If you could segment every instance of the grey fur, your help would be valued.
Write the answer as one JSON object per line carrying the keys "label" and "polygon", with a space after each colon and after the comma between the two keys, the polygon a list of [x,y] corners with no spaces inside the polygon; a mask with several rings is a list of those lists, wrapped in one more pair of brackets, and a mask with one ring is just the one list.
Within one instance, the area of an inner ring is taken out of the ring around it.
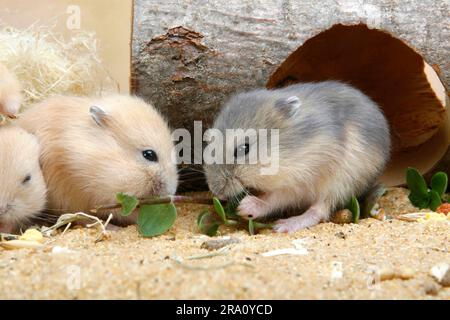
{"label": "grey fur", "polygon": [[[260,89],[234,95],[225,105],[214,124],[214,128],[225,132],[225,129],[238,128],[247,129],[251,128],[258,129],[263,128],[267,129],[276,128],[280,130],[280,160],[287,159],[300,153],[307,147],[320,135],[326,143],[323,147],[324,155],[317,154],[317,167],[312,167],[311,171],[327,170],[328,175],[333,175],[333,166],[338,166],[340,162],[339,155],[341,149],[343,154],[353,147],[364,151],[364,156],[357,161],[367,161],[371,156],[376,155],[381,159],[364,177],[354,176],[352,195],[358,196],[368,189],[381,173],[389,157],[390,149],[390,137],[388,124],[378,105],[360,91],[346,84],[336,81],[324,81],[326,82],[296,84],[281,89],[273,90]],[[241,165],[221,165],[217,164],[204,166],[211,191],[222,196],[232,196],[232,192],[238,192],[240,188],[232,184],[229,177],[239,178],[246,174],[246,169]],[[279,99],[287,99],[294,96],[298,97],[301,103],[298,111],[291,114],[278,107]],[[347,141],[349,128],[357,132],[358,140],[364,142],[359,146],[351,146]],[[334,207],[342,203],[333,202],[330,206]],[[326,159],[326,167],[319,159]],[[332,149],[335,153],[324,154]],[[242,187],[254,187],[245,185]]]}

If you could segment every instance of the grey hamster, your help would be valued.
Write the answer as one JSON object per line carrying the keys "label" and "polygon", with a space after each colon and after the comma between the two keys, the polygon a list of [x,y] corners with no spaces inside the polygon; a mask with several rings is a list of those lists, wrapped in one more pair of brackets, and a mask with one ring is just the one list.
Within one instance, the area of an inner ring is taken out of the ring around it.
{"label": "grey hamster", "polygon": [[[378,105],[367,96],[352,86],[336,81],[327,81],[315,83],[302,83],[275,90],[260,89],[235,95],[227,102],[214,122],[213,127],[225,133],[226,129],[279,129],[278,162],[276,174],[261,174],[261,168],[268,166],[259,160],[254,164],[206,164],[204,168],[208,184],[212,192],[222,198],[232,198],[243,192],[247,193],[238,207],[239,214],[246,218],[260,218],[289,209],[306,210],[303,214],[276,221],[274,229],[279,232],[291,232],[315,225],[322,221],[328,221],[332,212],[343,205],[353,196],[360,196],[374,184],[384,169],[390,154],[390,135],[388,123]],[[233,154],[237,161],[259,144],[249,143],[248,137],[237,135],[237,143],[226,142],[224,150],[228,154]],[[255,142],[261,139],[257,136]]]}

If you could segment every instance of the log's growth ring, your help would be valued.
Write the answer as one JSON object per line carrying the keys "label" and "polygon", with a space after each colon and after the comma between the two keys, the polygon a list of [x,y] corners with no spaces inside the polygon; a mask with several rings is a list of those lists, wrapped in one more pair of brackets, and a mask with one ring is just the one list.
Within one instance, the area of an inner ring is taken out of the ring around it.
{"label": "log's growth ring", "polygon": [[338,80],[351,84],[364,92],[380,105],[389,121],[393,143],[391,160],[382,179],[388,185],[404,184],[404,171],[407,166],[414,166],[424,173],[439,170],[450,171],[450,126],[449,113],[445,109],[449,105],[446,91],[436,72],[425,62],[422,56],[405,43],[386,32],[369,28],[363,24],[348,26],[338,24],[308,40],[287,58],[272,75],[267,84],[268,88],[282,87],[291,83],[330,80]]}

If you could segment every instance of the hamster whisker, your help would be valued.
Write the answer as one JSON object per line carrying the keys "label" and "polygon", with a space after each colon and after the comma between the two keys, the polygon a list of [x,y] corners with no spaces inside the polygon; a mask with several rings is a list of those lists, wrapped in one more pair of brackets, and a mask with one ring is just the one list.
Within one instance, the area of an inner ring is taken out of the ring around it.
{"label": "hamster whisker", "polygon": [[183,179],[179,179],[179,182],[185,182],[200,181],[204,181],[206,180],[202,177],[197,177],[195,178]]}
{"label": "hamster whisker", "polygon": [[199,173],[203,174],[206,173],[202,170],[190,167],[188,168],[184,168],[178,171],[180,175],[181,174],[185,174],[186,172],[186,174],[191,173],[189,174],[195,173]]}
{"label": "hamster whisker", "polygon": [[[199,177],[198,176],[200,175],[197,173],[192,172],[194,173],[185,173],[178,176],[182,178],[184,177],[189,176]],[[201,175],[201,177],[204,177],[204,175]]]}
{"label": "hamster whisker", "polygon": [[63,213],[69,213],[67,212],[63,212],[63,210],[59,209],[54,209],[46,208],[45,210],[45,214],[48,215],[54,216],[58,216]]}
{"label": "hamster whisker", "polygon": [[56,217],[52,219],[45,217],[36,216],[31,219],[31,220],[35,221],[46,222],[54,222],[56,221]]}
{"label": "hamster whisker", "polygon": [[59,213],[55,214],[47,211],[47,208],[46,210],[39,213],[39,216],[54,217],[59,217],[60,215]]}

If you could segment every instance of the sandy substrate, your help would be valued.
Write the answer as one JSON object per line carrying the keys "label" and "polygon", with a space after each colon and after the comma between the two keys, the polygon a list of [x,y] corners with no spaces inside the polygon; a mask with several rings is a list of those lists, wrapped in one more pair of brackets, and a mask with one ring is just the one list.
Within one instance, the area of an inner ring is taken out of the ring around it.
{"label": "sandy substrate", "polygon": [[[0,249],[0,299],[250,299],[450,299],[450,288],[441,287],[428,273],[436,263],[450,262],[449,246],[450,242],[450,224],[448,220],[423,223],[401,221],[396,219],[385,221],[365,219],[358,224],[342,225],[327,223],[289,235],[265,231],[258,235],[250,236],[243,231],[222,230],[221,234],[240,240],[219,251],[209,251],[200,247],[209,238],[198,233],[194,220],[203,207],[196,205],[179,205],[177,224],[167,234],[151,239],[140,238],[134,225],[111,233],[110,239],[95,244],[96,230],[83,228],[69,230],[66,234],[57,236],[51,245],[63,247],[62,252],[36,251],[25,249],[9,251]],[[265,257],[262,253],[276,249],[295,248],[292,241],[296,239],[303,239],[300,243],[302,255],[284,255]],[[405,278],[384,279],[386,270]],[[206,254],[214,254],[210,257],[198,258]]]}

